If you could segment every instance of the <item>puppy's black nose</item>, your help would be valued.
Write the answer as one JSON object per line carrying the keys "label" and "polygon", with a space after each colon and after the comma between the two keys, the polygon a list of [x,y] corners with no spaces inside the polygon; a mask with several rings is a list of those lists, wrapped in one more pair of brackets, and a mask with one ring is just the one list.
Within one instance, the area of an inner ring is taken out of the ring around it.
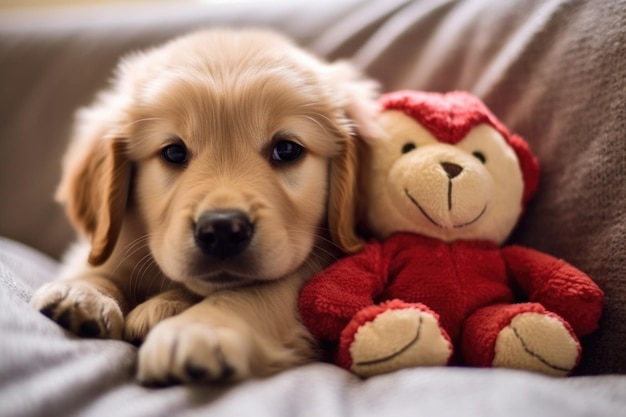
{"label": "puppy's black nose", "polygon": [[201,250],[206,254],[214,256],[223,259],[234,256],[244,250],[250,242],[254,232],[254,226],[247,215],[243,212],[236,210],[212,210],[202,214],[195,225],[194,235],[196,243]]}

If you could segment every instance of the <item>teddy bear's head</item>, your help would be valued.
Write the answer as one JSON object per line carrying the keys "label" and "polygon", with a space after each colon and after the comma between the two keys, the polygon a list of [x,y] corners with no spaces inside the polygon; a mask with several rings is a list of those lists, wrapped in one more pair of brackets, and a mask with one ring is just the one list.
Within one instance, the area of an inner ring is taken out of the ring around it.
{"label": "teddy bear's head", "polygon": [[523,209],[536,189],[539,174],[537,161],[522,138],[510,134],[480,100],[468,93],[456,92],[441,94],[410,91],[401,91],[381,96],[381,111],[378,120],[381,131],[376,137],[365,138],[368,145],[364,154],[360,188],[363,196],[367,226],[377,238],[383,239],[395,232],[403,231],[412,232],[448,241],[467,239],[489,240],[501,244],[513,229]]}

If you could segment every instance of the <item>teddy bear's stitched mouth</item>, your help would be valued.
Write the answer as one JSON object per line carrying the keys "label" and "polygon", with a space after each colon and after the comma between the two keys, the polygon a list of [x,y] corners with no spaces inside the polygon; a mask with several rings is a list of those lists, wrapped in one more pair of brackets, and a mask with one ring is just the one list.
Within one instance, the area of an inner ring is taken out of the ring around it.
{"label": "teddy bear's stitched mouth", "polygon": [[[440,228],[445,229],[450,229],[448,227],[441,225],[434,220],[418,202],[409,192],[407,188],[405,188],[405,193],[410,200],[420,211],[426,218],[430,222],[434,225]],[[487,207],[486,203],[481,211],[475,218],[468,222],[457,225],[453,225],[452,228],[456,229],[465,227],[470,225],[474,223],[480,219],[486,211]]]}

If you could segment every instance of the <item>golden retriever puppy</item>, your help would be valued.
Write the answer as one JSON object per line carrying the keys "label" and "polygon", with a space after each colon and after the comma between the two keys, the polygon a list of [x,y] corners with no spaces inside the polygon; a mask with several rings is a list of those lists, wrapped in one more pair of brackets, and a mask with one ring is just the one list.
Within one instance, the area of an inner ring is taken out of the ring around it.
{"label": "golden retriever puppy", "polygon": [[94,104],[79,112],[75,135],[64,162],[64,174],[57,196],[66,206],[70,219],[85,238],[68,255],[60,279],[43,286],[33,297],[32,304],[60,325],[81,336],[144,341],[139,351],[138,376],[145,383],[234,379],[266,375],[311,359],[314,355],[309,335],[299,321],[296,306],[297,292],[305,280],[335,259],[343,251],[351,251],[361,243],[352,230],[356,153],[352,132],[353,123],[367,123],[376,87],[345,63],[324,63],[277,34],[268,31],[218,29],[190,34],[148,51],[131,55],[121,61],[111,87],[100,94]]}

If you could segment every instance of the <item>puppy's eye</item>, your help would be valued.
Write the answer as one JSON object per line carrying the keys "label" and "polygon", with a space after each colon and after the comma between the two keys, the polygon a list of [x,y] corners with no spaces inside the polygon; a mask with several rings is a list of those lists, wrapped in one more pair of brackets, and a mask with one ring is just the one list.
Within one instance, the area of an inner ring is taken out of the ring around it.
{"label": "puppy's eye", "polygon": [[405,143],[402,148],[402,153],[405,154],[415,149],[416,149],[416,145],[414,143],[411,142]]}
{"label": "puppy's eye", "polygon": [[484,164],[486,163],[486,158],[484,154],[482,152],[478,151],[475,151],[471,154],[479,160]]}
{"label": "puppy's eye", "polygon": [[180,165],[186,163],[188,156],[186,147],[184,145],[176,143],[165,146],[162,150],[162,156],[164,160],[172,164]]}
{"label": "puppy's eye", "polygon": [[277,163],[286,163],[295,161],[299,159],[304,153],[304,147],[303,147],[295,142],[287,140],[282,140],[275,144],[271,156],[272,162]]}

